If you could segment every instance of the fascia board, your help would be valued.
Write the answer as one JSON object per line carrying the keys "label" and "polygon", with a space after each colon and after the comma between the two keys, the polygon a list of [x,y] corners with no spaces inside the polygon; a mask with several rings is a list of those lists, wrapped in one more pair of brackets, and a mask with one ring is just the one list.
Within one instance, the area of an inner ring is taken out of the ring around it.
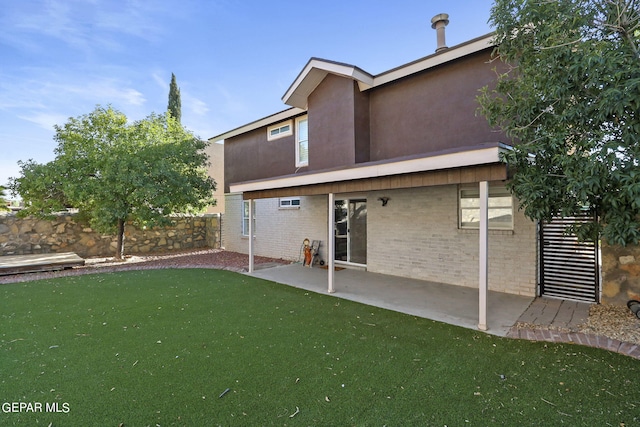
{"label": "fascia board", "polygon": [[353,167],[294,176],[290,176],[232,184],[230,186],[230,192],[245,192],[336,182],[396,175],[418,172],[423,172],[495,163],[500,162],[500,153],[506,149],[502,145],[484,148],[474,149],[461,152],[451,153],[400,161]]}
{"label": "fascia board", "polygon": [[307,98],[317,87],[327,74],[332,74],[353,79],[357,81],[361,91],[372,87],[373,83],[373,76],[354,66],[335,62],[312,58],[304,68],[282,98],[285,104],[300,108],[307,108]]}
{"label": "fascia board", "polygon": [[378,75],[374,77],[373,82],[374,87],[382,85],[402,78],[466,56],[483,50],[493,46],[493,35],[491,34],[471,41],[461,45],[444,50],[438,53],[413,62]]}
{"label": "fascia board", "polygon": [[259,128],[268,126],[288,119],[306,112],[306,110],[294,107],[269,116],[250,123],[216,136],[209,139],[212,143],[221,141]]}

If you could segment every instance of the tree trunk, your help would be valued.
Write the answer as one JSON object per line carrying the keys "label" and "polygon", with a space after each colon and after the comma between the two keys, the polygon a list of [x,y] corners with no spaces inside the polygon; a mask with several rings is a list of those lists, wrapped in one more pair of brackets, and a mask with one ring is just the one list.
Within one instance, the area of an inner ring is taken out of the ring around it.
{"label": "tree trunk", "polygon": [[124,259],[124,245],[125,219],[118,219],[118,228],[117,243],[115,259],[120,260]]}

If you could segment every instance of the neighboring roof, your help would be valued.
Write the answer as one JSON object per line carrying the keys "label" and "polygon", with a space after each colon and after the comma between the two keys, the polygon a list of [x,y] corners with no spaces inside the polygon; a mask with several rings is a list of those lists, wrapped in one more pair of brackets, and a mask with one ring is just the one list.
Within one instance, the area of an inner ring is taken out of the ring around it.
{"label": "neighboring roof", "polygon": [[282,98],[284,103],[293,107],[244,125],[208,139],[212,142],[220,141],[303,114],[307,108],[307,99],[309,95],[328,74],[332,74],[352,79],[357,82],[361,92],[408,76],[489,48],[494,46],[492,33],[446,49],[433,54],[374,76],[353,65],[317,58],[311,58],[300,73]]}
{"label": "neighboring roof", "polygon": [[235,193],[327,183],[405,174],[409,173],[431,171],[463,167],[501,163],[501,154],[511,149],[508,145],[500,143],[488,143],[477,146],[443,151],[420,156],[414,156],[390,160],[361,163],[357,165],[276,177],[238,183],[230,183],[230,192]]}

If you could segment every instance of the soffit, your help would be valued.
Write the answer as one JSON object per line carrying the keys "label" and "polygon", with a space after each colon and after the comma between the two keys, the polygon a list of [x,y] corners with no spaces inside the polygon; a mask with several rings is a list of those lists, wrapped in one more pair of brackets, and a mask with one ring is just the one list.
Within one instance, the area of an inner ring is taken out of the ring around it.
{"label": "soffit", "polygon": [[303,173],[246,182],[230,184],[230,193],[236,193],[250,192],[331,183],[336,183],[355,180],[397,176],[407,174],[451,169],[501,163],[501,153],[509,150],[509,146],[499,143],[491,143],[454,151],[436,153],[426,156],[398,159],[392,161],[370,162],[347,167]]}
{"label": "soffit", "polygon": [[373,86],[373,76],[357,67],[352,65],[312,57],[282,98],[285,104],[295,107],[306,109],[308,97],[328,74],[332,74],[343,77],[352,79],[357,82],[361,91],[368,89]]}

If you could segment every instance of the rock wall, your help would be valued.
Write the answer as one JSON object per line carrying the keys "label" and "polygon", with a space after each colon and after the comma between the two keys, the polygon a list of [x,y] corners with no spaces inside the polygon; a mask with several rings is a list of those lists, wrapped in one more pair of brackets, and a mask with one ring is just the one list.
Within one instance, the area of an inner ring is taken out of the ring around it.
{"label": "rock wall", "polygon": [[[0,255],[17,255],[47,253],[74,252],[82,257],[111,256],[115,255],[116,237],[98,233],[87,225],[80,222],[74,214],[59,215],[52,220],[43,220],[33,217],[19,218],[12,214],[0,215]],[[127,223],[125,229],[125,254],[146,254],[198,248],[218,248],[220,244],[220,221],[218,215],[174,217],[171,226],[141,229]]]}
{"label": "rock wall", "polygon": [[633,299],[640,300],[640,246],[631,245],[624,247],[616,245],[610,245],[603,241],[601,246],[602,260],[602,274],[603,278],[602,293],[602,302],[617,305],[625,305],[628,300]]}

